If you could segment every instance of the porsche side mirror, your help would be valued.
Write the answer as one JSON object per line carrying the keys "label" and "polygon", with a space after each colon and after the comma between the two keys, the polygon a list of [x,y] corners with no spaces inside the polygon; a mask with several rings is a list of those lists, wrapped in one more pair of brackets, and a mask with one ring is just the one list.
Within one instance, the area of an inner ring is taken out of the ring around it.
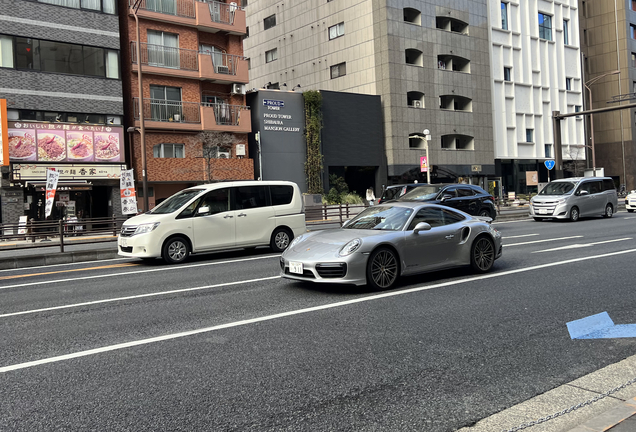
{"label": "porsche side mirror", "polygon": [[427,231],[432,229],[431,225],[425,222],[419,222],[414,228],[414,234],[418,234],[421,231]]}

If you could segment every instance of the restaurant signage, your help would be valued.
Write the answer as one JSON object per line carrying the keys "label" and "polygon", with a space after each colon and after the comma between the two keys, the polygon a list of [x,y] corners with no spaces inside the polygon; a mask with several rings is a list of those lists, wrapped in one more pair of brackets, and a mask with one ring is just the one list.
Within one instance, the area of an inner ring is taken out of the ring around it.
{"label": "restaurant signage", "polygon": [[8,131],[7,110],[6,99],[0,99],[0,166],[6,166],[9,164],[8,141]]}
{"label": "restaurant signage", "polygon": [[13,175],[13,180],[17,181],[24,180],[34,180],[45,181],[47,168],[53,168],[60,174],[60,180],[87,180],[110,179],[119,179],[121,170],[126,168],[125,165],[117,164],[108,165],[82,164],[15,164],[14,162],[12,171]]}
{"label": "restaurant signage", "polygon": [[111,125],[89,125],[85,124],[22,122],[8,122],[8,150],[10,162],[54,162],[77,163],[112,163],[125,162],[125,157],[123,149],[123,127]]}
{"label": "restaurant signage", "polygon": [[138,212],[135,188],[134,183],[133,169],[127,170],[121,169],[120,186],[120,190],[122,213],[123,215],[134,214]]}
{"label": "restaurant signage", "polygon": [[45,217],[51,216],[52,209],[54,202],[59,176],[59,173],[53,168],[49,168],[47,171],[46,184],[46,194],[45,213]]}

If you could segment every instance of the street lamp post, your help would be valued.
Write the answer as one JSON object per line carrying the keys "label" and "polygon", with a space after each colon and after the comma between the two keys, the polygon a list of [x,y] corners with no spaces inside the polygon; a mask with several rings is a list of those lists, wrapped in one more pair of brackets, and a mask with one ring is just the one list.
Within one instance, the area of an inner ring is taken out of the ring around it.
{"label": "street lamp post", "polygon": [[[596,77],[583,84],[588,91],[589,95],[589,109],[593,110],[592,91],[590,86],[602,78],[609,75],[619,74],[621,72],[618,70],[614,70],[616,71],[609,72]],[[590,114],[590,141],[592,156],[593,176],[596,176],[596,163],[595,156],[594,133],[594,129],[593,114]]]}
{"label": "street lamp post", "polygon": [[145,137],[145,121],[143,106],[142,66],[140,43],[140,30],[137,12],[141,4],[142,0],[136,0],[132,7],[133,15],[136,22],[136,54],[138,69],[137,76],[138,80],[139,102],[139,109],[140,127],[139,126],[140,137],[142,170],[142,183],[144,203],[144,210],[145,212],[149,211],[148,187],[147,182],[146,148]]}

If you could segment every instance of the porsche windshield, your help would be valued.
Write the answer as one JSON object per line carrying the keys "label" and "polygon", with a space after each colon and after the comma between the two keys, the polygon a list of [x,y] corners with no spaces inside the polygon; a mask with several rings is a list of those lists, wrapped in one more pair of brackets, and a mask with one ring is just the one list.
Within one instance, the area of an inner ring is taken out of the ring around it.
{"label": "porsche windshield", "polygon": [[409,219],[413,211],[411,208],[377,205],[379,206],[372,206],[364,210],[348,223],[344,228],[349,229],[391,230],[397,231],[402,229]]}
{"label": "porsche windshield", "polygon": [[182,207],[193,198],[201,193],[205,189],[187,189],[176,193],[178,194],[173,195],[151,210],[147,213],[154,214],[166,214],[174,212],[178,210]]}
{"label": "porsche windshield", "polygon": [[575,186],[575,183],[569,182],[551,182],[544,188],[540,191],[539,195],[563,195],[570,194],[573,190]]}
{"label": "porsche windshield", "polygon": [[442,186],[432,186],[421,186],[417,187],[405,194],[398,199],[401,201],[418,201],[433,200],[441,190]]}

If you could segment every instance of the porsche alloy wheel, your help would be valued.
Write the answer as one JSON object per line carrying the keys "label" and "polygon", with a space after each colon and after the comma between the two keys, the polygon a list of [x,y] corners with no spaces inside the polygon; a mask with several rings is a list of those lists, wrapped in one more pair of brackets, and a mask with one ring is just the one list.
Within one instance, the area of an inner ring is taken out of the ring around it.
{"label": "porsche alloy wheel", "polygon": [[480,273],[485,273],[491,269],[495,260],[495,250],[493,242],[488,238],[482,236],[475,240],[472,247],[471,254],[471,265],[474,270]]}
{"label": "porsche alloy wheel", "polygon": [[367,282],[373,289],[388,289],[392,287],[397,280],[399,273],[399,267],[398,258],[392,250],[385,248],[379,248],[370,255],[367,266]]}

